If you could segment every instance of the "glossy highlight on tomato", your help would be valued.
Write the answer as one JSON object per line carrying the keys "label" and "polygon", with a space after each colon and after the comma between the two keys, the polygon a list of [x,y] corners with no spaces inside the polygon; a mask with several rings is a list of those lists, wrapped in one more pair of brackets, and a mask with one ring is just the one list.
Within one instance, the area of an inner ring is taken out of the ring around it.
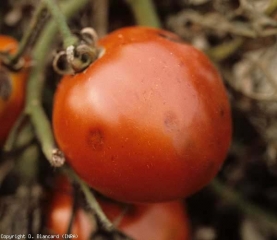
{"label": "glossy highlight on tomato", "polygon": [[[0,98],[0,146],[3,145],[12,127],[23,108],[24,104],[26,87],[26,83],[28,75],[28,68],[26,67],[18,71],[12,71],[3,65],[0,59],[0,91],[1,89]],[[0,35],[0,51],[2,52],[15,53],[18,46],[18,44],[16,40],[8,36]]]}
{"label": "glossy highlight on tomato", "polygon": [[53,125],[55,137],[59,146],[66,156],[68,162],[85,181],[93,188],[105,195],[123,202],[153,202],[170,201],[189,196],[204,187],[218,172],[227,154],[231,139],[231,118],[229,101],[220,75],[209,59],[200,51],[190,45],[183,43],[175,34],[162,30],[144,27],[130,27],[117,30],[100,40],[98,44],[104,49],[103,55],[88,67],[84,72],[70,76],[64,76],[59,85],[55,95],[53,114]]}

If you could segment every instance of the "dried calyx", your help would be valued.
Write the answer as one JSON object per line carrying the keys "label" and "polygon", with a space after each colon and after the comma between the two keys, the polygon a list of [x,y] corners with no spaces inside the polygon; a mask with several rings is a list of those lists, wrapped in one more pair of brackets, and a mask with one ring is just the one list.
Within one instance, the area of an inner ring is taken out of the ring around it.
{"label": "dried calyx", "polygon": [[53,64],[54,70],[58,73],[63,75],[66,74],[74,74],[80,72],[84,70],[93,62],[99,57],[101,50],[97,46],[97,42],[98,38],[96,32],[91,28],[85,28],[78,34],[79,42],[77,46],[72,45],[68,47],[64,50],[57,53],[54,59]]}

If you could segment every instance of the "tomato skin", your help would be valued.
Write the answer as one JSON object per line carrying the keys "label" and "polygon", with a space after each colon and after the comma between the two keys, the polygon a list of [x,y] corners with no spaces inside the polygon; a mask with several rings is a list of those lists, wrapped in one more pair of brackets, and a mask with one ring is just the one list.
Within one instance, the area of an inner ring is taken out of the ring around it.
{"label": "tomato skin", "polygon": [[178,37],[171,33],[161,30],[142,27],[131,27],[115,31],[98,42],[105,50],[103,56],[93,63],[83,73],[63,77],[55,95],[53,114],[53,127],[57,143],[66,156],[69,163],[76,171],[89,185],[103,194],[120,201],[127,202],[154,202],[169,201],[185,197],[197,191],[210,182],[219,170],[226,156],[231,141],[231,119],[230,108],[225,88],[217,71],[206,56],[198,50],[191,46],[177,41]]}
{"label": "tomato skin", "polygon": [[[122,220],[117,227],[123,232],[134,239],[139,240],[151,240],[155,239],[160,240],[187,240],[191,239],[190,234],[190,229],[188,217],[186,213],[182,201],[174,201],[170,202],[166,202],[162,203],[139,205],[141,204],[130,205],[132,206],[127,210],[123,216]],[[101,201],[100,203],[103,210],[107,216],[111,221],[115,221],[124,211],[124,208],[118,204],[109,202],[109,203]]]}
{"label": "tomato skin", "polygon": [[[8,77],[10,81],[11,87],[12,88],[11,95],[5,100],[0,97],[0,145],[1,146],[3,145],[13,125],[20,114],[22,110],[24,105],[26,88],[26,83],[29,71],[27,67],[23,67],[19,72],[13,72],[7,69],[2,66],[1,61],[0,63],[1,73],[1,77]],[[16,40],[8,36],[0,35],[0,51],[7,51],[14,54],[18,46],[18,44]]]}
{"label": "tomato skin", "polygon": [[[176,201],[156,204],[134,205],[130,205],[126,212],[125,204],[99,199],[99,202],[105,214],[112,222],[116,221],[118,217],[121,217],[121,221],[119,222],[118,229],[134,239],[139,240],[172,240],[190,240],[190,226],[188,217],[184,208],[184,204],[180,201]],[[57,180],[57,191],[54,191],[47,212],[47,217],[46,226],[50,234],[59,234],[60,237],[66,233],[69,223],[71,215],[73,202],[72,191],[69,184],[63,177]],[[77,208],[75,217],[73,221],[72,230],[71,234],[78,235],[78,240],[85,240],[89,238],[90,234],[96,230],[96,225],[89,218],[82,208]]]}

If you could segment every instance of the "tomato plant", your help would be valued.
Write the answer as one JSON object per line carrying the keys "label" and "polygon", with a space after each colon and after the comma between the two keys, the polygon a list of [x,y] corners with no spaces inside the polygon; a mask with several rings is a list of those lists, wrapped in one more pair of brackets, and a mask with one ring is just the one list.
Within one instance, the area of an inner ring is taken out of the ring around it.
{"label": "tomato plant", "polygon": [[[27,81],[28,71],[26,67],[18,71],[13,71],[7,68],[0,60],[0,122],[1,126],[0,131],[0,147],[4,143],[12,127],[20,113],[24,105],[25,93],[26,79]],[[8,36],[0,35],[0,51],[4,53],[13,53],[17,50],[18,44],[16,40]]]}
{"label": "tomato plant", "polygon": [[181,42],[177,36],[167,31],[143,27],[131,27],[118,30],[101,39],[98,44],[103,48],[103,54],[82,73],[66,76],[61,80],[55,96],[53,114],[53,127],[57,143],[66,156],[69,163],[76,171],[89,185],[105,195],[121,201],[132,202],[151,202],[168,201],[188,196],[205,186],[218,172],[226,156],[231,137],[231,125],[230,108],[225,88],[218,72],[207,57],[201,52],[190,45]]}
{"label": "tomato plant", "polygon": [[[188,216],[187,216],[182,202],[178,201],[146,205],[129,205],[126,211],[126,206],[119,203],[100,199],[99,200],[104,212],[111,221],[116,221],[121,218],[117,227],[122,231],[131,237],[137,240],[151,240],[155,239],[160,240],[167,240],[171,239],[178,240],[190,240],[190,230]],[[58,234],[61,236],[67,232],[72,211],[73,201],[72,192],[67,183],[62,179],[56,184],[57,189],[53,194],[47,213],[47,220],[46,225],[51,234]],[[91,233],[95,231],[96,227],[82,208],[77,208],[71,231],[72,234],[77,234],[79,240],[88,239]]]}

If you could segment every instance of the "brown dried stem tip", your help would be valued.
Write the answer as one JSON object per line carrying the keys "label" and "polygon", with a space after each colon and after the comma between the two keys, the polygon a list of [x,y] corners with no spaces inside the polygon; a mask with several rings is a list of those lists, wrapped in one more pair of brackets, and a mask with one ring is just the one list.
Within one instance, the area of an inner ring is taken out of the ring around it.
{"label": "brown dried stem tip", "polygon": [[53,167],[59,167],[63,166],[65,162],[65,158],[63,152],[56,148],[57,149],[53,149],[52,152],[52,157],[50,163]]}
{"label": "brown dried stem tip", "polygon": [[79,39],[79,43],[77,46],[71,45],[65,50],[58,52],[54,58],[53,63],[54,70],[58,73],[63,75],[66,74],[74,74],[80,72],[84,70],[93,62],[98,58],[100,52],[96,44],[98,39],[98,37],[94,29],[90,28],[83,28],[78,35]]}

